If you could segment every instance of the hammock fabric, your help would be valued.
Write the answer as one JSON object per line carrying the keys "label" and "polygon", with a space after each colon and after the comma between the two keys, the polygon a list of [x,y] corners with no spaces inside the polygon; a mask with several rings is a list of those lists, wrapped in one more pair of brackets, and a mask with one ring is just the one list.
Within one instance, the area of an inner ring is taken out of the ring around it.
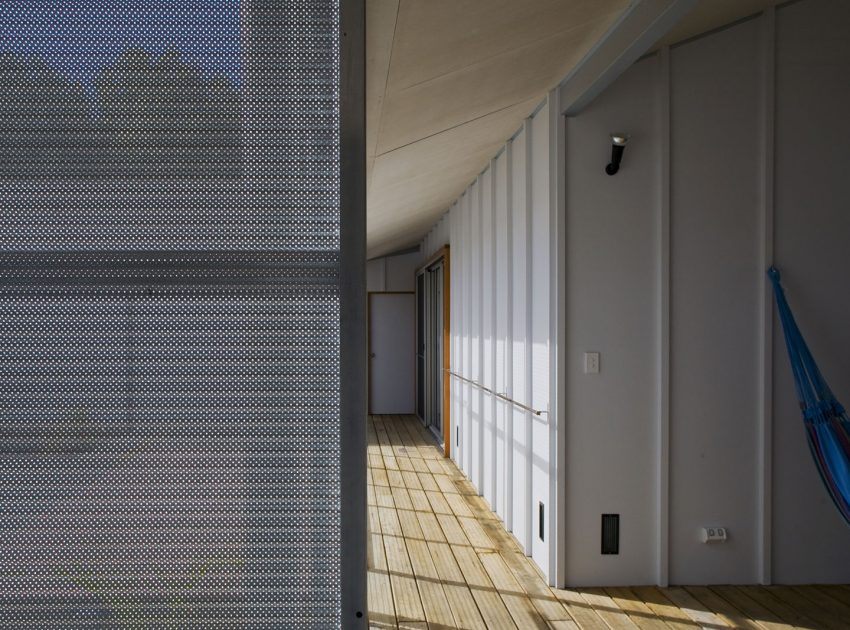
{"label": "hammock fabric", "polygon": [[809,446],[821,477],[835,504],[847,523],[850,524],[850,421],[845,410],[835,397],[820,372],[798,328],[786,299],[781,285],[779,271],[772,266],[767,273],[773,285],[776,301],[805,426]]}

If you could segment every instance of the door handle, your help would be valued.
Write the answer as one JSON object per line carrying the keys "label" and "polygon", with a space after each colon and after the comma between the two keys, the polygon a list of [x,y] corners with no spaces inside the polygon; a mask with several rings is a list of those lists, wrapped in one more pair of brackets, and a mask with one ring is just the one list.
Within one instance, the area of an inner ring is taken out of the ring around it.
{"label": "door handle", "polygon": [[375,358],[375,353],[370,353],[369,356],[369,358]]}

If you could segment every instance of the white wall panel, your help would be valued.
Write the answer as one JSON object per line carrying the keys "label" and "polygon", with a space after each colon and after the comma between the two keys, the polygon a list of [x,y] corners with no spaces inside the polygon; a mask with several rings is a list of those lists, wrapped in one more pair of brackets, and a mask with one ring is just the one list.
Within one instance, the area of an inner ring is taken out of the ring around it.
{"label": "white wall panel", "polygon": [[[532,121],[531,201],[532,205],[530,226],[531,304],[531,387],[530,396],[526,403],[533,408],[548,412],[549,404],[549,316],[550,312],[549,295],[550,278],[549,271],[550,202],[549,179],[549,127],[548,104],[545,104]],[[550,462],[549,434],[549,414],[532,415],[532,489],[531,502],[533,514],[532,557],[544,571],[548,573],[550,534],[547,521],[552,507],[549,501]],[[541,505],[545,520],[539,522]]]}
{"label": "white wall panel", "polygon": [[[781,270],[789,300],[799,324],[826,379],[846,407],[850,402],[850,293],[848,289],[848,243],[850,239],[850,189],[847,185],[848,161],[845,142],[850,138],[850,117],[846,114],[850,91],[845,68],[850,67],[850,40],[845,29],[850,22],[850,3],[836,0],[791,4],[776,11],[776,86],[775,261]],[[779,583],[850,582],[850,530],[840,517],[822,486],[808,451],[781,332],[776,321],[773,354],[774,384],[773,548],[774,580]]]}
{"label": "white wall panel", "polygon": [[[482,258],[481,218],[482,214],[481,199],[481,181],[479,177],[470,190],[470,236],[468,243],[470,258],[470,301],[471,355],[470,377],[476,384],[481,382],[483,369],[482,362],[483,353],[482,324],[483,311]],[[473,386],[471,392],[471,402],[469,410],[471,444],[470,477],[480,492],[483,487],[483,421],[482,416],[483,394],[480,388]]]}
{"label": "white wall panel", "polygon": [[416,271],[419,265],[419,261],[420,253],[418,251],[410,253],[386,257],[386,291],[415,291],[415,283]]}
{"label": "white wall panel", "polygon": [[[764,280],[759,253],[760,127],[759,23],[753,20],[671,50],[671,155],[680,157],[671,161],[671,267],[670,580],[675,583],[756,582],[757,499],[756,492],[756,422],[759,400],[759,299]],[[724,525],[734,534],[725,545],[704,545],[699,538],[701,526]]]}
{"label": "white wall panel", "polygon": [[[775,40],[770,13],[682,44],[637,63],[567,126],[568,304],[567,577],[571,585],[634,583],[669,578],[673,583],[844,582],[850,580],[850,532],[834,510],[809,455],[778,322],[765,315],[765,267],[773,250],[793,308],[819,362],[840,396],[850,389],[846,242],[850,229],[847,160],[840,138],[850,137],[846,108],[850,87],[838,68],[850,67],[850,45],[845,34],[850,5],[834,0],[803,0],[776,8]],[[620,556],[599,555],[599,517],[602,512],[621,513]],[[610,156],[609,132],[631,132],[620,173],[611,178],[600,174]],[[729,542],[709,546],[699,541],[700,526],[728,526]],[[601,374],[586,376],[581,368],[582,351],[602,352]],[[669,452],[664,448],[664,402],[669,400]],[[669,491],[663,477],[669,463]]]}
{"label": "white wall panel", "polygon": [[438,224],[438,228],[437,233],[438,236],[437,241],[437,246],[441,247],[446,244],[450,244],[449,223],[448,216],[445,214]]}
{"label": "white wall panel", "polygon": [[367,291],[386,291],[386,258],[383,257],[367,261],[366,265],[367,285]]}
{"label": "white wall panel", "polygon": [[[462,376],[466,379],[473,380],[472,363],[472,329],[471,325],[473,318],[471,307],[473,301],[474,281],[472,277],[472,256],[470,227],[472,223],[472,213],[471,194],[468,190],[460,199],[460,212],[463,226],[459,254],[461,259],[462,293],[463,312],[461,318],[461,324],[463,332],[463,343]],[[469,477],[473,476],[471,462],[473,442],[471,428],[471,408],[473,392],[471,385],[465,380],[462,386],[462,408],[460,421],[461,439],[461,459],[459,463],[462,470]]]}
{"label": "white wall panel", "polygon": [[[567,584],[646,584],[656,582],[656,484],[657,434],[658,290],[659,144],[656,80],[660,72],[658,58],[648,58],[631,67],[579,117],[567,120],[567,272],[566,276],[567,362],[566,510]],[[602,513],[621,514],[621,544],[619,555],[600,555],[599,533]],[[610,178],[603,169],[610,159],[610,130],[623,129],[639,140],[627,147],[621,172]],[[601,373],[584,374],[582,353],[590,351],[601,354]]]}
{"label": "white wall panel", "polygon": [[[489,168],[479,178],[481,209],[481,338],[482,342],[480,383],[491,392],[494,387],[495,365],[494,344],[495,340],[493,320],[494,274],[493,255],[494,251],[493,212],[493,169]],[[481,426],[482,434],[481,464],[482,468],[481,493],[495,510],[495,482],[496,478],[495,447],[495,398],[488,392],[482,390]]]}
{"label": "white wall panel", "polygon": [[[491,167],[494,174],[494,241],[493,254],[494,284],[493,313],[495,348],[495,355],[493,363],[495,391],[505,395],[507,388],[507,369],[509,365],[506,354],[509,341],[508,333],[509,285],[508,215],[507,154],[503,151],[496,159]],[[508,402],[495,398],[495,437],[496,485],[494,509],[504,519],[508,518],[509,511],[506,488],[511,478],[511,454],[508,448],[508,430],[506,424],[507,413],[511,411]]]}
{"label": "white wall panel", "polygon": [[410,253],[381,257],[367,261],[366,267],[367,277],[367,290],[371,292],[394,291],[415,291],[415,277],[416,271],[421,261],[421,251],[408,252]]}
{"label": "white wall panel", "polygon": [[[458,374],[462,373],[462,329],[461,325],[462,317],[462,274],[454,272],[450,274],[450,333],[451,341],[450,370]],[[450,404],[451,440],[450,455],[456,461],[460,461],[459,451],[460,435],[459,429],[463,411],[462,398],[462,383],[458,378],[450,377],[450,384],[451,400]],[[456,253],[459,249],[458,245],[461,237],[461,220],[457,201],[448,214],[450,225],[450,242],[454,244],[450,254],[450,270],[460,269],[460,260]]]}
{"label": "white wall panel", "polygon": [[[546,527],[543,540],[536,536],[538,507],[543,502],[549,521],[551,488],[548,414],[536,415],[485,390],[491,390],[524,405],[543,410],[549,409],[549,341],[550,284],[548,235],[550,226],[549,163],[550,122],[544,104],[495,158],[423,240],[421,259],[429,257],[428,250],[440,247],[444,237],[450,241],[452,260],[452,370],[479,385],[453,380],[452,423],[460,428],[461,446],[452,453],[461,468],[541,568],[548,571],[548,551],[552,536]],[[442,226],[452,224],[449,233]]]}
{"label": "white wall panel", "polygon": [[[529,397],[527,348],[529,344],[527,312],[531,295],[528,279],[528,217],[530,210],[527,197],[527,125],[511,142],[512,165],[510,170],[512,189],[511,227],[512,321],[512,347],[511,351],[512,367],[510,398],[519,401],[527,401]],[[527,553],[530,554],[531,518],[532,511],[530,491],[530,414],[519,407],[512,406],[513,442],[513,473],[512,484],[513,508],[512,521],[514,534]]]}

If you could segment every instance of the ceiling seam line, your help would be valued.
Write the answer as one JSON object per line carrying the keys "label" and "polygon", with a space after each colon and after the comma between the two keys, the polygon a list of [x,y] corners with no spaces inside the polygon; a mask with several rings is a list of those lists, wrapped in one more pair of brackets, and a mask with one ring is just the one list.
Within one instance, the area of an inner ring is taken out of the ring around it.
{"label": "ceiling seam line", "polygon": [[493,60],[539,44],[599,21],[608,16],[615,13],[619,15],[621,11],[607,11],[601,15],[576,25],[512,48],[507,49],[496,54],[438,75],[424,79],[423,80],[404,87],[392,94],[400,94],[406,91],[463,71],[483,65]]}
{"label": "ceiling seam line", "polygon": [[374,157],[376,159],[423,141],[440,135],[441,134],[457,129],[463,126],[480,120],[492,115],[494,115],[527,102],[532,102],[537,103],[549,90],[545,90],[542,95],[518,101],[468,120],[449,127],[423,137],[404,144],[382,153],[376,153]]}
{"label": "ceiling seam line", "polygon": [[389,58],[387,66],[387,70],[384,83],[383,95],[381,105],[381,110],[378,116],[378,125],[375,134],[375,150],[373,156],[373,166],[370,172],[368,185],[371,189],[371,182],[374,172],[374,162],[380,154],[377,152],[380,145],[380,136],[384,112],[384,104],[387,99],[387,91],[389,83],[389,78],[391,71],[393,55],[397,33],[398,22],[402,0],[398,0],[396,7],[396,13],[391,41]]}

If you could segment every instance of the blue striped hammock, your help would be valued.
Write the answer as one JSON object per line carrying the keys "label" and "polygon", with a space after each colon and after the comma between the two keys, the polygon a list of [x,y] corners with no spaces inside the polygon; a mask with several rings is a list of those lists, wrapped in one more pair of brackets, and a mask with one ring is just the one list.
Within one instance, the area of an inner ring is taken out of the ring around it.
{"label": "blue striped hammock", "polygon": [[819,473],[835,504],[847,523],[850,524],[850,421],[844,408],[835,397],[821,374],[798,328],[786,299],[781,285],[779,271],[772,266],[767,273],[773,285],[776,301],[805,426],[808,443]]}

